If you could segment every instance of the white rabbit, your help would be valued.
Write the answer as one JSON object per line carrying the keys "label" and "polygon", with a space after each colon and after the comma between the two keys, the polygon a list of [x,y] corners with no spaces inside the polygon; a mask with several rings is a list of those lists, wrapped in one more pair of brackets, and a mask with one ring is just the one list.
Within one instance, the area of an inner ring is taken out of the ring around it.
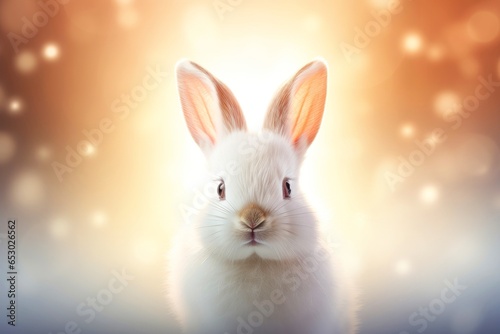
{"label": "white rabbit", "polygon": [[318,231],[317,219],[301,193],[298,180],[301,162],[307,149],[317,134],[324,110],[327,85],[327,67],[324,61],[316,60],[303,67],[277,94],[268,111],[262,133],[249,133],[240,106],[229,89],[206,70],[191,61],[183,60],[177,64],[176,72],[182,108],[190,133],[207,157],[211,179],[207,181],[213,194],[205,208],[197,215],[192,223],[185,224],[176,238],[169,257],[168,276],[168,296],[171,306],[185,333],[194,334],[273,333],[322,334],[355,333],[355,317],[349,289],[339,277],[339,269],[334,263],[332,250],[323,243]]}

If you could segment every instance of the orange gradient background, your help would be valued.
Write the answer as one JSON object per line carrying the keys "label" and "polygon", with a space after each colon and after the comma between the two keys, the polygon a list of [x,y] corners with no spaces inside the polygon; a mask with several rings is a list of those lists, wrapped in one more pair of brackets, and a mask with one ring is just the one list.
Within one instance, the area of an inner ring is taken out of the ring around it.
{"label": "orange gradient background", "polygon": [[[401,0],[397,13],[387,15],[392,0],[321,1],[207,0],[118,0],[114,1],[76,0],[57,5],[58,11],[27,40],[13,48],[12,34],[23,36],[23,17],[30,20],[42,10],[39,2],[28,0],[2,0],[0,6],[0,242],[2,268],[6,268],[5,237],[7,220],[15,218],[18,223],[19,308],[17,333],[54,333],[63,330],[66,321],[75,320],[85,333],[154,333],[179,331],[168,312],[165,296],[165,256],[176,230],[184,223],[180,208],[191,205],[205,159],[188,133],[177,96],[174,67],[179,58],[189,58],[206,68],[230,87],[243,108],[250,129],[259,130],[268,104],[280,85],[311,59],[321,55],[329,64],[328,94],[323,124],[305,160],[300,181],[326,232],[336,243],[357,283],[361,302],[360,333],[417,333],[407,317],[439,296],[445,281],[457,278],[468,289],[427,327],[426,333],[495,333],[500,327],[500,267],[498,263],[500,224],[499,86],[480,89],[486,97],[465,117],[469,103],[483,81],[500,82],[500,4],[495,0]],[[74,308],[106,286],[112,271],[124,268],[136,278],[90,323],[85,323]],[[408,175],[392,186],[388,179],[419,147],[419,143],[432,143],[433,151]],[[82,161],[58,178],[53,162],[66,164],[67,146],[77,151],[80,144]],[[85,131],[96,130],[104,119],[112,129],[95,145],[85,143]],[[1,284],[0,309],[7,305],[4,288]],[[377,26],[381,28],[362,38],[358,33]],[[140,98],[128,105],[123,100],[143,92]],[[151,71],[163,72],[157,81],[150,80]],[[437,141],[434,129],[441,129],[445,140]],[[358,50],[349,56],[345,53],[347,43]],[[2,333],[15,333],[1,320]],[[156,87],[139,90],[146,79]],[[223,13],[213,4],[226,4]],[[383,14],[384,24],[374,23]],[[360,37],[366,45],[359,47]]]}

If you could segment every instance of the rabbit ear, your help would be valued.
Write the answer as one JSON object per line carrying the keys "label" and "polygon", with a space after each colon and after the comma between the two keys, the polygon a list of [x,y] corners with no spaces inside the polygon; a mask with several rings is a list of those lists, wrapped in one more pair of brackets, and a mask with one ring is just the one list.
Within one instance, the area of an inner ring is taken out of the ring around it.
{"label": "rabbit ear", "polygon": [[295,147],[302,146],[304,142],[308,146],[312,143],[319,129],[324,110],[327,87],[327,64],[322,60],[316,60],[301,68],[292,79],[283,86],[272,102],[265,119],[264,128],[268,129],[283,135],[289,137]]}
{"label": "rabbit ear", "polygon": [[217,141],[229,133],[236,130],[246,130],[246,123],[240,107],[233,94],[228,88],[205,69],[193,62],[186,60],[181,60],[176,67],[177,81],[182,108],[189,130],[196,143],[200,146],[205,153],[209,153]]}

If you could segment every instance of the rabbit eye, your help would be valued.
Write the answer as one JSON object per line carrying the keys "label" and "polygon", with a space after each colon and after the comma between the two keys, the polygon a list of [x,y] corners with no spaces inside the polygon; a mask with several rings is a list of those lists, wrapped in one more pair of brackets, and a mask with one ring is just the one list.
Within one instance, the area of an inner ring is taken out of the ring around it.
{"label": "rabbit eye", "polygon": [[221,181],[219,185],[218,184],[217,192],[220,200],[224,200],[225,198],[225,185],[224,181]]}
{"label": "rabbit eye", "polygon": [[290,180],[287,178],[286,177],[283,181],[282,185],[283,193],[283,198],[285,199],[289,199],[291,196],[291,189]]}

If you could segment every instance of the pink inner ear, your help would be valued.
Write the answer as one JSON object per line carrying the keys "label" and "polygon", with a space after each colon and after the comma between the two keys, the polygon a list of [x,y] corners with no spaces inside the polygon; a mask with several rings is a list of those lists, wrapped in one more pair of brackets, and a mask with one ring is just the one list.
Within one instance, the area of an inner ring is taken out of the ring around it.
{"label": "pink inner ear", "polygon": [[200,66],[190,61],[183,61],[177,65],[177,77],[183,112],[191,135],[200,147],[205,150],[207,146],[212,146],[221,138],[231,131],[240,130],[246,130],[246,124],[240,106],[229,89],[206,70]]}
{"label": "pink inner ear", "polygon": [[214,89],[204,80],[196,75],[189,73],[183,73],[180,77],[181,99],[182,107],[187,123],[188,127],[193,137],[197,143],[201,145],[204,140],[209,139],[213,145],[216,140],[216,131],[214,121],[210,114],[210,110],[216,110],[218,107]]}
{"label": "pink inner ear", "polygon": [[319,129],[321,122],[325,104],[326,96],[326,68],[323,67],[309,75],[307,72],[301,74],[303,78],[297,78],[299,81],[294,83],[292,91],[291,111],[292,135],[292,141],[296,146],[302,137],[306,139],[308,146],[312,143]]}

